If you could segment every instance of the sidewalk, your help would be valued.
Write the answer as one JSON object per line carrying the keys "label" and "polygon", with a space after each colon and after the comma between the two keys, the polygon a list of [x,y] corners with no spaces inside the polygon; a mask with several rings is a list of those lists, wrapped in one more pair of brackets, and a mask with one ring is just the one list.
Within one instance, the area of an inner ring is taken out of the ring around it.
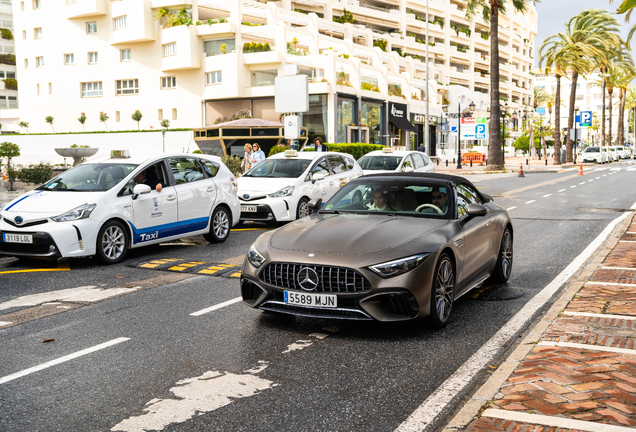
{"label": "sidewalk", "polygon": [[445,428],[444,432],[466,431],[471,432],[516,431],[525,432],[581,431],[604,432],[633,431],[636,427],[636,283],[636,221],[632,212],[622,221],[581,271],[567,282],[562,296],[528,334],[525,338]]}
{"label": "sidewalk", "polygon": [[[568,169],[573,170],[580,168],[581,163],[573,164],[554,165],[552,157],[549,157],[546,165],[545,159],[537,160],[532,160],[528,157],[515,156],[513,157],[506,157],[505,161],[505,172],[518,174],[522,166],[524,174],[545,173],[558,173]],[[468,164],[462,163],[462,169],[457,169],[456,162],[448,161],[448,166],[443,162],[440,161],[439,165],[435,165],[435,172],[464,175],[492,173],[502,173],[503,171],[486,171],[486,164],[473,163],[472,167]],[[595,165],[594,163],[583,163],[583,168],[589,167]]]}

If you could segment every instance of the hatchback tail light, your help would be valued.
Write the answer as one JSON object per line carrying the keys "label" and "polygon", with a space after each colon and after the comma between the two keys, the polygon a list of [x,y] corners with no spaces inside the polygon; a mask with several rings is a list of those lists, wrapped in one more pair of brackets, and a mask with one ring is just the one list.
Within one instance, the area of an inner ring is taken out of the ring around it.
{"label": "hatchback tail light", "polygon": [[234,188],[237,189],[237,181],[235,177],[235,176],[232,175],[230,180]]}

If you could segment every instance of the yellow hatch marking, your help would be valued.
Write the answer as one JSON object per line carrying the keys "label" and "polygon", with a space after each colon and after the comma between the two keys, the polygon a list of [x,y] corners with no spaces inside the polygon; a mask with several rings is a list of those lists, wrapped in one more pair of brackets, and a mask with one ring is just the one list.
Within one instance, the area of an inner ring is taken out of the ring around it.
{"label": "yellow hatch marking", "polygon": [[241,276],[241,272],[236,272],[238,273],[233,273],[233,274],[229,276],[233,277],[239,277]]}

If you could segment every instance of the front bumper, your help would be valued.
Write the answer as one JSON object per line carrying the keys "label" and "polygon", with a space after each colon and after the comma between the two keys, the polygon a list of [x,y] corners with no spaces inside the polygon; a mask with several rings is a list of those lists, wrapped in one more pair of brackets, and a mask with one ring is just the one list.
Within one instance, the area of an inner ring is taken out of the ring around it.
{"label": "front bumper", "polygon": [[257,212],[241,212],[240,217],[241,221],[279,222],[286,221],[292,221],[296,219],[297,206],[299,199],[292,196],[283,198],[264,198],[252,201],[241,201],[241,206],[257,206]]}

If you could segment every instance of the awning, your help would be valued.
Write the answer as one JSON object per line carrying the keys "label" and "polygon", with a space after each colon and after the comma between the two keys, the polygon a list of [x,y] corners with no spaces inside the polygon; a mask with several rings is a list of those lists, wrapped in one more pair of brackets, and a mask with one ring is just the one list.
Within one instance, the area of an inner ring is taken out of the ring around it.
{"label": "awning", "polygon": [[416,132],[417,128],[412,124],[410,122],[406,117],[407,110],[405,104],[399,104],[391,102],[389,104],[389,121],[399,129],[405,131],[411,131]]}
{"label": "awning", "polygon": [[394,118],[390,118],[390,122],[395,125],[398,129],[408,131],[416,132],[417,128],[411,123],[406,119],[398,117],[392,117]]}

